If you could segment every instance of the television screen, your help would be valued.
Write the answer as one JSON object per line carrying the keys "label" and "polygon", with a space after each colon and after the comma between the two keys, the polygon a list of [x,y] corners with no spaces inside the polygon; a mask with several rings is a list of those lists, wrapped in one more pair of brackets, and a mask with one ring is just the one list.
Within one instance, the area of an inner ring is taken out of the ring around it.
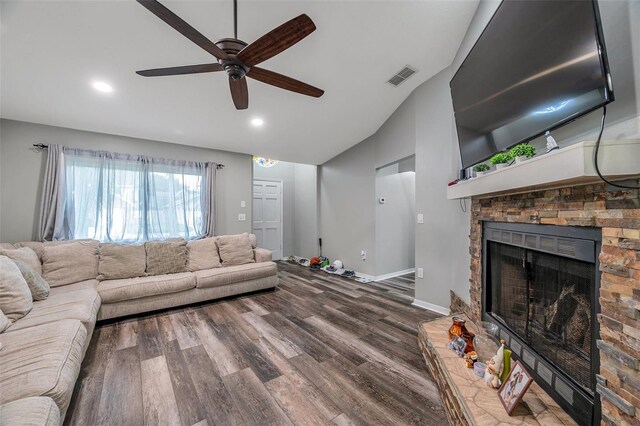
{"label": "television screen", "polygon": [[525,1],[503,1],[450,83],[457,130],[463,166],[467,168],[517,144],[529,140],[580,116],[611,101],[612,94],[607,84],[608,72],[596,3],[591,1],[558,1],[529,0]]}

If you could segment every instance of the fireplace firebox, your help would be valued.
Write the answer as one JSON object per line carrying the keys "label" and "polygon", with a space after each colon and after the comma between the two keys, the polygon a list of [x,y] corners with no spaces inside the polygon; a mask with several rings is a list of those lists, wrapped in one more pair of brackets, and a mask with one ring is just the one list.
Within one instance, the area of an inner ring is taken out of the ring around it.
{"label": "fireplace firebox", "polygon": [[524,363],[540,385],[581,424],[593,424],[599,417],[596,387],[596,375],[600,369],[596,341],[598,334],[597,315],[599,311],[598,297],[599,285],[598,258],[601,242],[601,230],[593,228],[490,222],[484,222],[483,227],[483,318],[498,325],[501,336],[511,348],[515,357]]}

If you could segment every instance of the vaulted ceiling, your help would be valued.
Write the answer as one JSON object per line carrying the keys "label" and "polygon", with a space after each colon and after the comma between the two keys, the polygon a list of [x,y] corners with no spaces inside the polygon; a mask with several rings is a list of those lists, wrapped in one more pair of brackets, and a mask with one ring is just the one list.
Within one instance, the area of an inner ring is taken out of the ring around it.
{"label": "vaulted ceiling", "polygon": [[[477,0],[437,1],[239,1],[238,37],[248,43],[302,12],[312,17],[318,29],[298,44],[260,66],[325,89],[325,95],[318,99],[299,95],[249,80],[249,109],[240,112],[234,108],[225,75],[218,73],[151,78],[137,76],[135,70],[211,62],[215,59],[133,1],[5,1],[0,2],[1,59],[0,114],[3,118],[259,155],[295,162],[320,164],[376,132],[412,90],[451,63],[477,6]],[[233,35],[232,1],[188,1],[166,0],[161,2],[213,41]],[[420,71],[397,88],[385,82],[408,63]],[[105,81],[115,88],[111,94],[98,93],[90,85],[95,81]],[[266,123],[258,129],[249,122],[258,116]]]}

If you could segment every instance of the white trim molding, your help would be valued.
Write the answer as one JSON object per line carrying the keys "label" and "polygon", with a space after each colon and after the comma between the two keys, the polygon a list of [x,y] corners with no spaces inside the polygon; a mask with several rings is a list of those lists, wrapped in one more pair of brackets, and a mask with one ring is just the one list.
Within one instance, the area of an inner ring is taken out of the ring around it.
{"label": "white trim molding", "polygon": [[434,304],[424,301],[418,299],[414,299],[412,305],[421,308],[435,312],[444,315],[450,315],[450,309]]}
{"label": "white trim molding", "polygon": [[415,268],[411,268],[409,269],[403,270],[390,273],[377,276],[374,277],[374,281],[380,281],[388,279],[415,272]]}

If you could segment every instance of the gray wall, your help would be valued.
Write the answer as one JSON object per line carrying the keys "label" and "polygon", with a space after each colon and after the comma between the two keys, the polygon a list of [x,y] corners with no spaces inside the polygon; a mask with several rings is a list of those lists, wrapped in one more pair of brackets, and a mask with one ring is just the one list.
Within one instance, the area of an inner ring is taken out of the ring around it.
{"label": "gray wall", "polygon": [[[376,276],[398,272],[414,268],[415,264],[415,178],[414,163],[409,169],[401,168],[398,162],[377,170],[376,177],[375,231],[376,247]],[[379,201],[382,196],[386,199],[382,205]],[[414,162],[406,160],[403,165]]]}
{"label": "gray wall", "polygon": [[[415,120],[413,98],[408,98],[385,123],[378,132],[319,167],[320,236],[323,240],[323,254],[333,260],[338,259],[342,260],[346,268],[370,275],[376,275],[375,208],[376,199],[375,184],[376,169],[412,155],[415,151]],[[367,259],[362,261],[359,254],[364,249],[367,253]]]}
{"label": "gray wall", "polygon": [[[251,232],[251,179],[252,173],[251,156],[247,155],[147,140],[137,139],[2,119],[0,126],[0,242],[12,242],[37,239],[37,218],[40,205],[42,176],[46,159],[46,152],[38,153],[31,150],[31,145],[35,143],[55,143],[71,147],[150,155],[166,158],[189,160],[214,161],[227,165],[217,175],[217,234]],[[246,213],[247,219],[244,223],[237,220],[239,213]],[[246,201],[246,208],[241,208],[241,201]]]}
{"label": "gray wall", "polygon": [[317,241],[317,167],[313,165],[300,164],[281,161],[274,166],[267,168],[259,166],[254,163],[253,171],[254,179],[281,180],[283,185],[283,258],[294,255],[310,258],[318,254]]}

